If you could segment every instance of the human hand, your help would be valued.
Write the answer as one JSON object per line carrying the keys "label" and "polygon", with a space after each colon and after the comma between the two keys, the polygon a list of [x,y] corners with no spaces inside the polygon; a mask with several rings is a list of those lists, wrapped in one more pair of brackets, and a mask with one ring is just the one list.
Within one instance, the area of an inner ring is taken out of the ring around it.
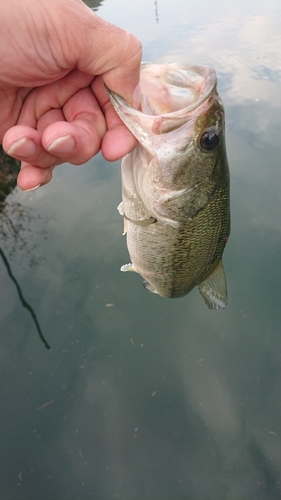
{"label": "human hand", "polygon": [[135,140],[116,114],[104,89],[104,84],[136,107],[140,99],[138,86],[141,55],[141,43],[132,35],[101,19],[80,0],[24,0],[0,0],[0,57],[1,63],[0,86],[0,139],[6,152],[23,163],[18,178],[18,186],[25,190],[34,189],[51,181],[53,167],[63,162],[82,164],[101,150],[105,158],[110,161],[118,160],[135,146]]}

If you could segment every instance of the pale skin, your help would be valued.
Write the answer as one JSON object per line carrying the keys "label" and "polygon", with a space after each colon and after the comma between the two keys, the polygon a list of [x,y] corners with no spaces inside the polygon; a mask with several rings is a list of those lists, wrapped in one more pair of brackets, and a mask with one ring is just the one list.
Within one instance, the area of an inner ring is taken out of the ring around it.
{"label": "pale skin", "polygon": [[18,186],[24,190],[33,190],[51,181],[53,168],[63,162],[83,164],[100,151],[107,160],[114,161],[128,153],[135,145],[135,140],[116,114],[104,89],[104,84],[137,108],[140,100],[140,92],[138,87],[141,56],[141,43],[131,34],[103,20],[79,0],[1,0],[0,5],[0,141],[8,154],[21,161],[22,167],[18,177]]}

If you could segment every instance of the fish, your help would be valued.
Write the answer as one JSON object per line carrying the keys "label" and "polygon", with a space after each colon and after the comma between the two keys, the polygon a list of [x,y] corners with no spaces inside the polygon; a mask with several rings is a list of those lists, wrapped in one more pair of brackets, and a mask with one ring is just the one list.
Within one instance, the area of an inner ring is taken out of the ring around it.
{"label": "fish", "polygon": [[227,303],[227,287],[222,255],[230,233],[230,189],[229,170],[225,142],[225,117],[223,103],[217,91],[217,79],[215,71],[211,67],[172,63],[142,63],[140,74],[141,104],[139,109],[135,109],[111,90],[107,89],[112,105],[123,122],[137,140],[136,148],[124,157],[121,163],[122,201],[117,208],[124,219],[124,231],[131,262],[122,266],[121,271],[135,271],[144,278],[144,286],[150,291],[166,298],[176,298],[186,296],[196,285],[209,309],[223,309]]}

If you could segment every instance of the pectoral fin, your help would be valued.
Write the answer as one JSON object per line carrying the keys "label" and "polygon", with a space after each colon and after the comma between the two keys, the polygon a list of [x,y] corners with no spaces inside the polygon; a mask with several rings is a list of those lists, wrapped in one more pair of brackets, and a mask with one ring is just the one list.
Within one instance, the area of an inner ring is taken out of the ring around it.
{"label": "pectoral fin", "polygon": [[175,228],[178,228],[180,225],[180,223],[174,220],[166,218],[160,216],[158,217],[157,218],[158,222],[163,225],[169,225]]}
{"label": "pectoral fin", "polygon": [[127,221],[125,217],[123,217],[123,231],[122,235],[125,235],[127,232]]}
{"label": "pectoral fin", "polygon": [[220,309],[225,307],[227,303],[227,289],[226,278],[223,266],[221,259],[219,263],[213,272],[208,276],[208,278],[199,285],[198,288],[204,300],[210,309]]}
{"label": "pectoral fin", "polygon": [[120,215],[124,216],[123,203],[122,201],[121,201],[117,208],[118,211]]}
{"label": "pectoral fin", "polygon": [[123,216],[123,231],[122,235],[125,235],[127,232],[127,224],[124,212],[123,206],[123,202],[121,201],[117,208],[118,211],[121,216]]}

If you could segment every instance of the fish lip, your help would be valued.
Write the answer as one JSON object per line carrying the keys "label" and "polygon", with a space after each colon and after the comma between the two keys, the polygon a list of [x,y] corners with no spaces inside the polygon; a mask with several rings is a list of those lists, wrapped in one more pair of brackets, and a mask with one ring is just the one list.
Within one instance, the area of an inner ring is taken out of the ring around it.
{"label": "fish lip", "polygon": [[[187,136],[192,136],[192,131],[197,116],[211,107],[218,95],[216,88],[217,79],[215,71],[211,68],[206,66],[180,65],[167,63],[163,65],[161,79],[170,74],[172,81],[169,82],[173,87],[173,73],[180,68],[179,76],[182,75],[183,81],[182,86],[175,83],[175,87],[193,88],[196,93],[195,100],[193,100],[186,106],[177,109],[173,111],[165,112],[147,113],[142,110],[134,108],[130,105],[121,97],[107,87],[105,87],[115,111],[126,126],[145,149],[151,153],[156,144],[153,142],[163,135],[179,129],[184,126],[191,131]],[[147,80],[143,80],[143,99],[145,100],[146,93],[145,88],[151,74],[148,74]],[[141,70],[150,65],[157,66],[150,63],[142,63]],[[162,84],[160,81],[159,85],[160,93]]]}
{"label": "fish lip", "polygon": [[201,106],[214,92],[214,88],[211,88],[208,93],[203,96],[197,101],[194,104],[176,111],[166,113],[162,113],[158,115],[151,115],[147,114],[140,110],[134,108],[129,104],[120,96],[115,93],[111,90],[105,85],[106,92],[107,92],[114,107],[118,115],[118,107],[122,107],[123,109],[128,110],[127,113],[130,112],[130,115],[134,115],[139,117],[144,116],[154,121],[158,118],[164,119],[175,118],[184,118],[186,121],[186,116],[193,111]]}
{"label": "fish lip", "polygon": [[[201,66],[189,65],[176,65],[179,67],[185,69],[193,70],[203,76],[204,76],[204,84],[201,93],[201,97],[189,106],[180,109],[180,110],[163,113],[156,115],[149,115],[138,109],[136,109],[129,104],[120,96],[110,89],[104,84],[107,93],[118,115],[119,113],[117,108],[122,107],[125,112],[138,117],[144,116],[149,119],[155,120],[157,117],[162,119],[177,118],[186,118],[188,114],[197,109],[212,96],[212,95],[216,90],[217,80],[215,71],[210,66]],[[154,63],[146,62],[141,62],[141,70]],[[163,63],[167,66],[173,67],[176,64]]]}

